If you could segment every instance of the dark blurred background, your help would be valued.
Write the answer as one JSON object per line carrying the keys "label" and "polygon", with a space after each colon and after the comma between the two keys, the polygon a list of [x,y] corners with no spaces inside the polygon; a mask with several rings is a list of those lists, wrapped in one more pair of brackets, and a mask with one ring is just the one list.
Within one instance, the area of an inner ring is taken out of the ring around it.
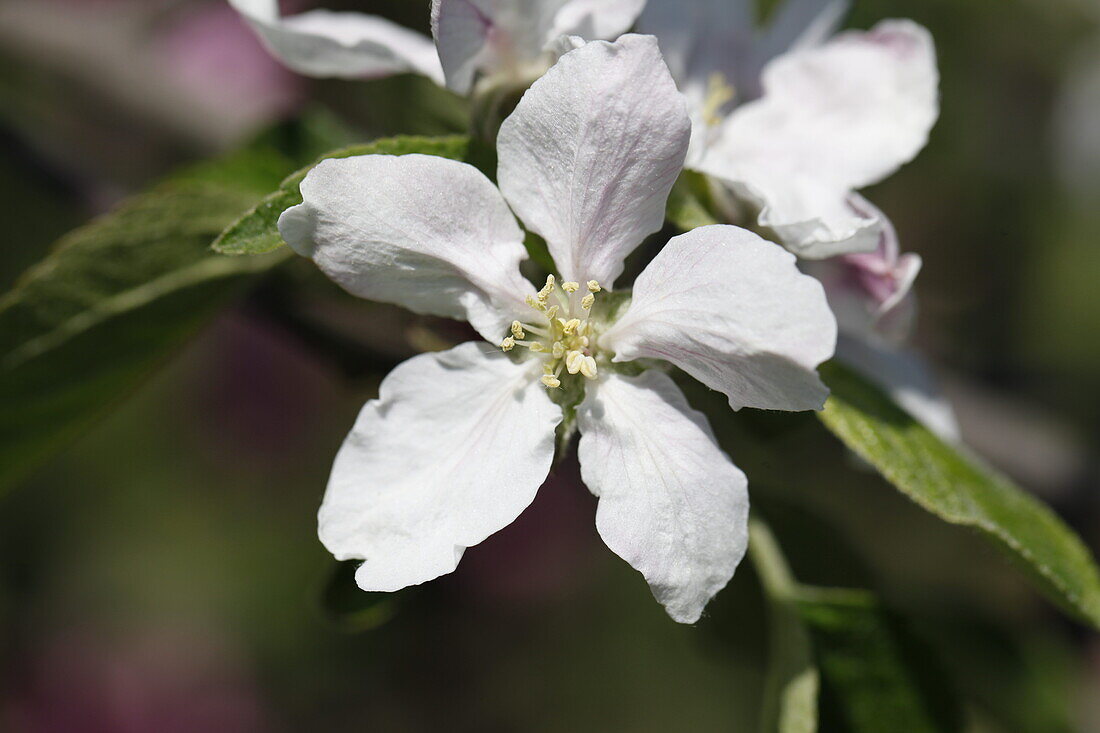
{"label": "dark blurred background", "polygon": [[[315,539],[315,515],[335,450],[386,367],[439,338],[448,327],[344,297],[306,268],[293,266],[225,313],[92,430],[0,499],[0,727],[16,731],[591,731],[752,730],[762,687],[764,620],[756,579],[747,561],[696,628],[670,623],[635,572],[602,547],[593,526],[594,500],[579,482],[574,460],[564,460],[521,521],[468,552],[456,574],[369,606]],[[1053,506],[1097,550],[1100,544],[1100,122],[1100,3],[1088,0],[858,0],[848,26],[863,28],[887,17],[910,17],[930,28],[939,48],[943,115],[921,157],[868,194],[896,222],[904,249],[923,255],[917,344],[934,360],[972,447]],[[4,224],[0,282],[6,288],[62,234],[183,164],[234,148],[265,125],[310,109],[329,109],[366,138],[401,132],[464,131],[464,103],[416,77],[352,83],[301,79],[277,66],[223,0],[0,0],[0,207]],[[724,446],[750,476],[753,501],[771,518],[800,579],[874,587],[909,620],[967,700],[972,731],[1100,731],[1100,642],[1047,605],[987,544],[924,513],[851,458],[810,416],[723,416]],[[427,1],[327,2],[324,6],[376,12],[427,31]],[[288,309],[369,350],[369,360],[320,348]]]}

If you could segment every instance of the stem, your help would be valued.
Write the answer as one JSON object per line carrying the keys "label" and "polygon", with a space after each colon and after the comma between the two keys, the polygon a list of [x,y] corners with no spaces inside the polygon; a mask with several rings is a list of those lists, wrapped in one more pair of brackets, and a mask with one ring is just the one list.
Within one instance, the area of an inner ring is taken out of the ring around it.
{"label": "stem", "polygon": [[770,661],[765,682],[765,690],[760,729],[762,733],[814,733],[817,728],[817,700],[820,683],[818,670],[813,662],[811,640],[797,608],[799,587],[771,530],[761,518],[754,514],[749,521],[750,555],[767,599],[769,610],[769,651]]}

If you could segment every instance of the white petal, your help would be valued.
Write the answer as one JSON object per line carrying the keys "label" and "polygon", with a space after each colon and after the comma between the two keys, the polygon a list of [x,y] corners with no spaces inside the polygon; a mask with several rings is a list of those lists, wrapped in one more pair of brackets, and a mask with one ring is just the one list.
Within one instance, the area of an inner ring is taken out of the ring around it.
{"label": "white petal", "polygon": [[828,393],[814,369],[833,355],[837,330],[820,282],[798,271],[792,254],[748,231],[734,226],[705,226],[671,239],[635,281],[632,301],[625,314],[600,337],[600,346],[615,351],[614,361],[654,358],[667,360],[710,387],[727,394],[731,408],[749,407],[783,410],[821,409]]}
{"label": "white petal", "polygon": [[432,28],[448,88],[460,94],[468,94],[479,74],[504,76],[514,80],[536,75],[535,69],[547,43],[553,39],[554,17],[566,0],[432,0]]}
{"label": "white petal", "polygon": [[[699,167],[707,147],[717,138],[717,127],[733,106],[759,97],[761,93],[760,71],[771,58],[794,47],[799,48],[816,45],[833,33],[847,8],[848,0],[785,0],[775,11],[768,26],[757,25],[755,3],[750,0],[648,0],[639,24],[640,31],[657,35],[667,64],[680,89],[688,98],[693,127],[691,146],[688,156],[688,167]],[[731,94],[729,100],[715,109],[712,96],[717,81]]]}
{"label": "white petal", "polygon": [[303,74],[320,77],[373,78],[404,72],[417,72],[442,84],[443,76],[438,57],[431,40],[420,34],[380,17],[351,12],[336,12],[316,10],[280,19],[277,0],[230,0],[231,5],[244,16],[272,53],[292,69]]}
{"label": "white petal", "polygon": [[[749,89],[758,87],[758,69],[753,70],[753,51],[757,38],[754,1],[750,0],[648,0],[639,22],[639,32],[654,34],[659,40],[661,51],[680,90],[687,98],[692,125],[691,143],[687,159],[688,167],[697,168],[701,163],[703,154],[713,136],[717,120],[737,101],[743,101]],[[732,96],[716,109],[710,104],[716,81]]]}
{"label": "white petal", "polygon": [[494,185],[473,166],[443,158],[415,154],[400,156],[372,155],[321,161],[300,184],[304,202],[285,211],[278,222],[282,236],[298,254],[312,258],[329,277],[356,296],[402,305],[415,312],[468,320],[486,339],[495,343],[506,335],[508,324],[527,310],[522,300],[535,289],[519,274],[518,263],[526,257],[521,230]]}
{"label": "white petal", "polygon": [[599,499],[596,520],[599,533],[609,548],[645,576],[656,598],[678,623],[695,623],[707,602],[727,584],[744,554],[747,543],[747,479],[716,444],[703,415],[691,409],[682,394],[669,377],[652,369],[636,377],[607,374],[590,391],[576,412],[581,435],[578,449],[583,481]]}
{"label": "white petal", "polygon": [[327,549],[339,560],[365,559],[355,578],[363,590],[391,591],[454,571],[465,548],[476,544],[513,521],[531,502],[548,472],[554,455],[554,431],[562,416],[526,365],[516,364],[486,344],[466,343],[445,352],[422,354],[398,366],[381,384],[379,399],[367,403],[337,456],[319,516],[319,537]]}
{"label": "white petal", "polygon": [[880,180],[916,155],[923,146],[938,114],[938,77],[932,40],[926,29],[908,21],[885,21],[868,32],[845,32],[825,45],[789,53],[774,60],[763,73],[764,96],[735,110],[720,129],[699,168],[734,185],[735,189],[761,206],[760,223],[775,230],[792,250],[803,256],[818,257],[873,249],[879,236],[874,222],[853,212],[846,204],[847,193]]}
{"label": "white petal", "polygon": [[639,22],[639,31],[656,35],[669,67],[681,90],[701,103],[710,76],[715,73],[723,74],[729,83],[740,88],[738,75],[748,61],[755,34],[755,3],[750,0],[648,0]]}
{"label": "white petal", "polygon": [[553,35],[579,35],[588,39],[605,39],[612,40],[631,28],[646,4],[646,0],[568,0],[555,15]]}
{"label": "white petal", "polygon": [[503,122],[498,138],[500,188],[518,216],[547,242],[560,274],[567,280],[585,281],[593,278],[609,289],[622,270],[625,257],[649,234],[662,227],[667,196],[680,171],[688,145],[690,127],[685,104],[661,58],[655,38],[627,34],[614,43],[595,41],[568,53],[527,91],[514,112]]}
{"label": "white petal", "polygon": [[863,375],[889,394],[897,404],[932,432],[948,443],[957,443],[961,441],[960,430],[952,405],[943,393],[924,359],[911,350],[870,339],[863,339],[842,334],[838,342],[837,358]]}

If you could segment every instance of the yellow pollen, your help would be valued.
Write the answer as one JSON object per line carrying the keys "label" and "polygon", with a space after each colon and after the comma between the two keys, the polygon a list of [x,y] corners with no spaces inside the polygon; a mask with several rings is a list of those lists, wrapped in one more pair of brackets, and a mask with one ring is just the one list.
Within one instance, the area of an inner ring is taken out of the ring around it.
{"label": "yellow pollen", "polygon": [[576,334],[578,329],[581,325],[581,320],[574,318],[562,323],[563,333],[570,336]]}
{"label": "yellow pollen", "polygon": [[573,350],[566,353],[565,362],[566,369],[569,374],[576,374],[581,371],[585,356],[582,352]]}
{"label": "yellow pollen", "polygon": [[554,359],[560,359],[564,353],[565,349],[563,343],[560,341],[554,341],[552,348],[551,353]]}
{"label": "yellow pollen", "polygon": [[553,292],[555,288],[555,279],[553,275],[548,275],[544,287],[537,293],[537,300],[541,303],[545,304],[549,297]]}
{"label": "yellow pollen", "polygon": [[513,336],[517,339],[521,339],[525,338],[525,333],[522,326],[519,321],[513,321],[511,325],[511,332]]}
{"label": "yellow pollen", "polygon": [[529,342],[528,348],[533,352],[539,353],[544,352],[547,350],[544,344],[536,341],[537,342]]}
{"label": "yellow pollen", "polygon": [[500,347],[503,351],[507,352],[511,350],[515,347],[516,343],[514,338],[510,336],[511,337],[507,337],[501,342]]}
{"label": "yellow pollen", "polygon": [[702,115],[705,122],[711,126],[718,125],[721,121],[720,112],[725,105],[735,98],[735,90],[721,73],[715,72],[708,78],[707,90],[702,109]]}
{"label": "yellow pollen", "polygon": [[579,368],[580,373],[585,377],[591,380],[596,378],[597,374],[597,366],[595,360],[592,356],[584,356],[580,363]]}
{"label": "yellow pollen", "polygon": [[594,304],[595,298],[594,294],[590,293],[583,297],[581,301],[581,305],[584,310],[590,310]]}
{"label": "yellow pollen", "polygon": [[564,291],[570,294],[574,293],[578,290],[580,286],[577,282],[567,281],[568,282],[563,282],[561,286]]}
{"label": "yellow pollen", "polygon": [[602,289],[597,280],[591,280],[587,282],[587,288],[590,293],[599,293]]}
{"label": "yellow pollen", "polygon": [[557,314],[559,310],[559,305],[554,305],[546,310],[546,317],[551,321],[553,321]]}
{"label": "yellow pollen", "polygon": [[548,388],[556,388],[560,387],[561,383],[559,379],[552,374],[549,374],[542,376],[540,380],[542,384]]}

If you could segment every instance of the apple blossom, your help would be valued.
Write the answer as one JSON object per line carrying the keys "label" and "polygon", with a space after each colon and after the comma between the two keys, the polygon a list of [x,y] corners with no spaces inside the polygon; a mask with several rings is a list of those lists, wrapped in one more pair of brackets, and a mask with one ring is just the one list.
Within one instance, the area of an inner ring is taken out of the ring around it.
{"label": "apple blossom", "polygon": [[361,13],[314,10],[282,18],[276,0],[228,0],[246,18],[274,55],[299,73],[320,77],[370,78],[408,72],[421,74],[463,95],[470,93],[479,77],[491,82],[525,86],[547,69],[558,53],[557,38],[574,35],[592,39],[612,39],[630,28],[641,11],[645,0],[431,0],[432,39],[380,17]]}
{"label": "apple blossom", "polygon": [[693,144],[687,165],[725,182],[737,196],[759,209],[758,223],[774,231],[783,244],[801,257],[819,258],[876,248],[882,223],[860,215],[847,204],[851,192],[881,180],[918,153],[938,115],[938,76],[932,39],[926,29],[908,20],[887,20],[867,32],[849,31],[829,38],[845,8],[843,1],[790,0],[778,8],[776,20],[761,30],[755,26],[752,1],[737,0],[650,0],[639,23],[643,31],[656,34],[674,75],[692,105]]}
{"label": "apple blossom", "polygon": [[[631,293],[615,288],[628,254],[663,224],[665,201],[687,153],[691,129],[687,109],[651,36],[625,35],[613,43],[596,40],[566,54],[528,90],[497,136],[499,188],[470,164],[428,156],[365,156],[323,161],[301,183],[303,203],[284,212],[278,225],[287,242],[353,295],[404,305],[414,312],[467,319],[488,343],[471,342],[409,359],[384,379],[377,399],[367,402],[335,461],[319,517],[319,538],[339,560],[364,560],[355,577],[363,590],[392,591],[454,571],[464,551],[510,523],[530,504],[552,465],[558,430],[578,429],[582,479],[599,500],[595,524],[606,545],[641,573],[673,619],[690,624],[731,577],[747,546],[747,479],[719,447],[703,415],[693,410],[666,371],[672,365],[726,395],[732,408],[820,409],[827,393],[814,368],[833,354],[837,328],[819,282],[798,271],[793,255],[745,230],[725,225],[704,227],[671,239],[636,279]],[[514,217],[545,239],[559,271],[537,290],[519,272],[524,236]]]}

